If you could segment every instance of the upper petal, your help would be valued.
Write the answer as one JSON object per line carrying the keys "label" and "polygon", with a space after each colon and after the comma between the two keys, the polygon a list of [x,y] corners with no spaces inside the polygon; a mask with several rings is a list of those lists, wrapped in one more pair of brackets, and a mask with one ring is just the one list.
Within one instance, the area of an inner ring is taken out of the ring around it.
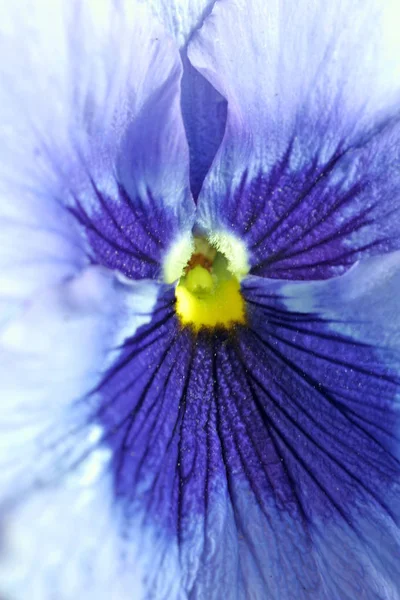
{"label": "upper petal", "polygon": [[[163,257],[174,240],[192,228],[194,206],[189,189],[189,155],[180,109],[180,82],[182,70],[178,49],[146,7],[136,2],[109,0],[103,1],[38,3],[27,0],[21,8],[2,3],[0,118],[2,136],[0,170],[2,232],[0,253],[7,261],[10,295],[19,282],[22,298],[44,283],[50,283],[91,261],[124,271],[131,278],[160,275]],[[25,276],[30,264],[35,264],[35,277]],[[19,243],[25,239],[25,249]]]}
{"label": "upper petal", "polygon": [[244,238],[248,246],[253,272],[260,275],[295,279],[328,277],[343,272],[361,256],[398,248],[400,243],[398,211],[400,198],[398,173],[400,138],[398,118],[400,56],[397,29],[400,15],[395,2],[347,2],[331,6],[319,1],[292,3],[225,0],[216,4],[211,15],[190,44],[189,57],[193,64],[228,100],[228,119],[224,140],[202,191],[198,224],[206,230],[232,229]]}

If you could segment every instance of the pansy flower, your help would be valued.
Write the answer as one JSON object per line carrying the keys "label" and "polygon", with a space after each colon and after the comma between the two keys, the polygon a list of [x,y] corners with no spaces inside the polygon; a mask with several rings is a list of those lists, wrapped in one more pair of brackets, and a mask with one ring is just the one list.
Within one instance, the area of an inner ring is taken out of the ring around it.
{"label": "pansy flower", "polygon": [[15,4],[1,1],[0,162],[0,382],[1,597],[7,599],[54,600],[107,599],[396,600],[400,595],[399,524],[400,62],[399,9],[395,2],[376,0],[297,0],[224,0],[174,3],[127,0],[22,0]]}

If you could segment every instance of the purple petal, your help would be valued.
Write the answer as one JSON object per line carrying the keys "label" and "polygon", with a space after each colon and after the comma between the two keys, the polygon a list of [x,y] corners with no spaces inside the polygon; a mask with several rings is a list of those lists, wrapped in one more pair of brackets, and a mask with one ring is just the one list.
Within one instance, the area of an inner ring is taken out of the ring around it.
{"label": "purple petal", "polygon": [[267,6],[254,0],[245,5],[235,0],[227,0],[218,4],[190,45],[189,56],[193,64],[228,100],[228,121],[224,140],[203,189],[199,204],[198,226],[206,231],[231,230],[244,239],[248,247],[253,274],[270,277],[293,279],[322,279],[343,273],[359,258],[393,250],[400,247],[400,186],[398,174],[400,132],[397,119],[400,90],[396,83],[400,69],[398,39],[394,32],[399,21],[395,4],[368,1],[328,7],[312,3],[283,4],[275,2]]}
{"label": "purple petal", "polygon": [[[202,332],[197,336],[179,327],[174,312],[174,290],[166,285],[155,294],[132,289],[133,311],[140,320],[118,333],[125,341],[99,384],[81,401],[59,408],[69,413],[57,423],[80,425],[79,432],[97,428],[100,436],[83,438],[69,433],[68,444],[60,444],[59,429],[43,430],[42,441],[52,452],[48,466],[56,462],[57,470],[48,470],[43,453],[33,474],[40,473],[41,488],[15,513],[10,534],[14,541],[19,522],[26,525],[31,554],[35,535],[42,539],[42,571],[34,578],[35,584],[49,586],[41,596],[48,597],[51,591],[68,600],[96,583],[102,582],[96,596],[106,598],[116,576],[123,595],[130,585],[143,586],[137,597],[176,598],[186,594],[218,600],[223,594],[238,599],[247,594],[260,600],[266,596],[308,600],[397,598],[399,575],[397,561],[398,548],[399,416],[396,408],[399,390],[399,327],[395,293],[400,283],[399,258],[395,255],[358,265],[341,278],[312,283],[289,283],[250,277],[242,283],[248,306],[248,324],[230,332]],[[71,540],[65,523],[80,522],[73,555],[68,550]],[[96,305],[103,308],[122,306],[119,301],[97,297]],[[51,329],[33,315],[39,331]],[[120,323],[125,311],[118,310],[119,319],[107,319],[107,323]],[[64,484],[62,494],[53,487],[59,480]],[[26,547],[21,557],[25,568],[28,563]],[[69,294],[61,294],[60,299],[70,305]],[[104,548],[102,553],[92,552],[97,543]],[[376,304],[381,305],[385,304],[377,319]],[[19,336],[8,334],[8,345]],[[89,358],[86,343],[81,357]],[[51,497],[51,513],[44,510]],[[149,306],[143,307],[145,298],[152,298]],[[95,329],[107,347],[107,338]],[[39,303],[45,317],[47,304]],[[80,461],[72,470],[74,456]]]}
{"label": "purple petal", "polygon": [[121,535],[145,541],[149,527],[159,531],[158,545],[153,548],[151,565],[143,558],[148,576],[146,584],[159,598],[170,583],[167,564],[180,564],[179,579],[184,594],[217,599],[223,594],[236,599],[244,596],[294,598],[394,598],[398,590],[399,573],[396,557],[400,539],[398,526],[399,442],[399,415],[396,407],[399,390],[399,324],[394,300],[375,328],[375,303],[392,296],[400,283],[397,255],[352,269],[345,277],[326,282],[291,284],[251,277],[242,284],[247,303],[249,324],[231,332],[201,332],[197,337],[177,325],[173,304],[173,290],[166,288],[154,311],[154,318],[126,342],[122,354],[96,391],[103,397],[98,414],[113,456],[114,493],[122,516]]}

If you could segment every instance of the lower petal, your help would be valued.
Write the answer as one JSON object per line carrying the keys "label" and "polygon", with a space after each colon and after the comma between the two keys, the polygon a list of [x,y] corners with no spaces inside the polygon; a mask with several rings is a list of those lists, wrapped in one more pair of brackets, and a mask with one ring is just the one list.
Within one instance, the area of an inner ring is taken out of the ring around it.
{"label": "lower petal", "polygon": [[[179,327],[174,313],[172,289],[160,298],[152,320],[126,342],[123,352],[97,390],[102,398],[99,414],[112,455],[114,493],[121,510],[121,534],[146,541],[149,529],[158,533],[159,543],[152,550],[152,564],[146,563],[147,584],[160,599],[168,582],[170,597],[178,594],[168,576],[172,564],[178,591],[201,598],[269,597],[314,599],[395,598],[398,591],[398,567],[395,557],[398,550],[399,420],[396,405],[400,383],[398,376],[398,347],[389,341],[399,330],[388,301],[388,315],[374,328],[374,303],[392,295],[399,282],[398,259],[394,256],[355,268],[340,279],[314,284],[292,284],[249,278],[242,283],[248,306],[248,324],[229,333],[221,331],[193,333]],[[350,304],[351,290],[358,291]]]}
{"label": "lower petal", "polygon": [[320,597],[365,598],[397,598],[399,574],[396,556],[399,550],[400,417],[398,407],[400,385],[399,372],[399,323],[395,297],[400,283],[400,254],[393,254],[357,265],[345,276],[325,282],[291,284],[250,278],[242,286],[248,305],[249,328],[240,341],[243,368],[259,411],[264,414],[265,424],[285,472],[285,479],[279,480],[279,493],[292,489],[294,505],[304,520],[304,529],[308,534],[320,580]]}

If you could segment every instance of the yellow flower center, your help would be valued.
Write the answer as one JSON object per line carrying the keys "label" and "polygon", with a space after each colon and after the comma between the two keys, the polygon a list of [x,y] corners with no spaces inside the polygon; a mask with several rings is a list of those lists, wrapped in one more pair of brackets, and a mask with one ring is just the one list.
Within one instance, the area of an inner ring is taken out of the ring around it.
{"label": "yellow flower center", "polygon": [[245,304],[241,294],[239,277],[230,270],[231,266],[227,257],[212,246],[203,238],[194,238],[194,251],[182,275],[176,288],[176,312],[183,326],[189,326],[197,332],[202,328],[211,328],[218,327],[229,328],[238,323],[245,324]]}

